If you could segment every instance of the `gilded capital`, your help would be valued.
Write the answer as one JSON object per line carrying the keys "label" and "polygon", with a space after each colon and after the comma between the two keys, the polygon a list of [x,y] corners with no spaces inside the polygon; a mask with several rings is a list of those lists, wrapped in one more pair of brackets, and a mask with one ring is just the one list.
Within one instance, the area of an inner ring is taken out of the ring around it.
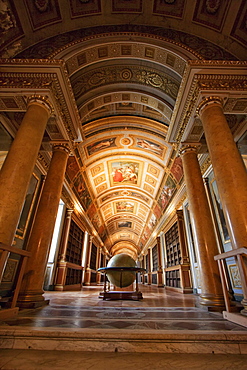
{"label": "gilded capital", "polygon": [[57,142],[51,142],[52,146],[52,148],[53,152],[58,151],[63,151],[67,153],[68,154],[70,154],[71,151],[69,146],[69,142],[67,141],[61,141]]}
{"label": "gilded capital", "polygon": [[223,102],[221,97],[217,96],[208,96],[210,97],[203,98],[203,99],[199,104],[197,108],[196,113],[200,116],[201,113],[203,109],[209,106],[209,105],[216,104],[220,105],[221,107],[223,106]]}
{"label": "gilded capital", "polygon": [[190,144],[192,143],[181,143],[181,147],[179,151],[179,155],[182,156],[187,153],[195,153],[197,156],[198,152],[198,151],[201,146],[201,144],[194,143]]}
{"label": "gilded capital", "polygon": [[52,105],[47,96],[35,95],[33,96],[31,96],[28,100],[28,104],[27,106],[33,105],[35,104],[41,106],[47,110],[50,116],[52,114],[54,110]]}

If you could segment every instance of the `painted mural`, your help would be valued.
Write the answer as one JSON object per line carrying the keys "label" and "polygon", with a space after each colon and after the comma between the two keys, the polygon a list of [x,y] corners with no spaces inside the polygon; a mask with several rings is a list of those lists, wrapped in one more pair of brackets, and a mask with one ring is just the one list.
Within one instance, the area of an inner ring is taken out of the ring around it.
{"label": "painted mural", "polygon": [[90,205],[92,202],[90,195],[84,180],[81,173],[79,173],[74,182],[74,187],[73,187],[76,194],[78,195],[79,199],[86,210],[87,210]]}
{"label": "painted mural", "polygon": [[153,211],[157,219],[159,219],[160,218],[162,213],[160,208],[158,204],[154,207]]}
{"label": "painted mural", "polygon": [[66,174],[69,177],[70,181],[74,181],[73,180],[78,172],[79,172],[79,167],[77,162],[74,156],[69,156],[67,163]]}
{"label": "painted mural", "polygon": [[101,201],[101,202],[105,202],[105,201],[114,197],[120,196],[121,194],[121,192],[115,192],[110,194],[109,194],[103,197]]}
{"label": "painted mural", "polygon": [[175,183],[169,175],[167,179],[167,180],[158,200],[158,203],[162,210],[164,210],[166,207],[170,199],[176,188],[176,184]]}
{"label": "painted mural", "polygon": [[103,197],[101,200],[102,203],[105,202],[105,201],[118,196],[129,196],[138,198],[142,200],[147,203],[149,203],[150,200],[145,196],[142,194],[136,192],[130,191],[120,192],[120,191],[118,192],[114,192]]}
{"label": "painted mural", "polygon": [[95,153],[104,149],[109,149],[107,148],[115,147],[117,146],[115,142],[116,138],[117,137],[112,137],[114,138],[110,138],[98,141],[86,147],[89,156],[90,155],[95,154]]}
{"label": "painted mural", "polygon": [[153,214],[152,214],[149,221],[148,225],[150,229],[153,229],[155,226],[157,222],[157,219],[155,215]]}
{"label": "painted mural", "polygon": [[130,196],[135,197],[141,199],[146,202],[149,203],[149,199],[143,195],[135,192],[130,192]]}
{"label": "painted mural", "polygon": [[119,212],[129,212],[133,213],[134,211],[134,203],[126,201],[120,201],[115,203],[116,209],[117,214]]}
{"label": "painted mural", "polygon": [[111,165],[111,180],[112,184],[124,183],[131,184],[137,184],[138,180],[139,170],[139,164],[138,162],[126,161],[118,161],[116,162],[112,162]]}
{"label": "painted mural", "polygon": [[182,161],[181,157],[177,157],[174,162],[171,168],[171,172],[174,177],[177,181],[178,182],[180,181],[183,176],[183,170]]}
{"label": "painted mural", "polygon": [[118,228],[131,228],[132,226],[132,222],[126,221],[122,221],[124,222],[118,222]]}
{"label": "painted mural", "polygon": [[146,150],[146,151],[150,151],[160,156],[161,156],[163,152],[163,148],[160,145],[153,142],[152,141],[140,138],[137,138],[136,141],[136,147]]}
{"label": "painted mural", "polygon": [[98,233],[102,241],[105,242],[107,238],[107,234],[105,226],[102,224],[98,230]]}

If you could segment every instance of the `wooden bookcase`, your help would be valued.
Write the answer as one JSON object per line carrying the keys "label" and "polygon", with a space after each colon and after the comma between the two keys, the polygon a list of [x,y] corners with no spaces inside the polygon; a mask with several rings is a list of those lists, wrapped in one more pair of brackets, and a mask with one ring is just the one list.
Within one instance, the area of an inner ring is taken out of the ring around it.
{"label": "wooden bookcase", "polygon": [[81,265],[82,257],[82,247],[84,235],[84,232],[77,225],[72,219],[69,234],[68,243],[66,253],[66,261],[69,262],[79,265]]}
{"label": "wooden bookcase", "polygon": [[174,224],[165,234],[166,251],[167,261],[166,263],[167,267],[173,266],[181,264],[181,252],[179,235],[178,226],[178,222],[177,220]]}
{"label": "wooden bookcase", "polygon": [[84,236],[84,231],[78,226],[76,222],[72,218],[70,225],[69,230],[67,230],[67,237],[65,232],[62,237],[62,243],[67,239],[66,251],[64,257],[59,260],[57,266],[54,289],[58,291],[71,290],[73,286],[73,290],[80,290],[82,282],[82,272],[83,268],[81,264],[82,262],[82,252]]}
{"label": "wooden bookcase", "polygon": [[158,270],[158,248],[156,244],[152,249],[152,271],[155,272]]}
{"label": "wooden bookcase", "polygon": [[172,224],[169,228],[165,233],[165,247],[166,251],[165,266],[164,273],[165,271],[165,284],[166,288],[173,290],[179,291],[183,293],[192,293],[192,288],[191,279],[189,258],[185,232],[183,212],[182,210],[178,210]]}

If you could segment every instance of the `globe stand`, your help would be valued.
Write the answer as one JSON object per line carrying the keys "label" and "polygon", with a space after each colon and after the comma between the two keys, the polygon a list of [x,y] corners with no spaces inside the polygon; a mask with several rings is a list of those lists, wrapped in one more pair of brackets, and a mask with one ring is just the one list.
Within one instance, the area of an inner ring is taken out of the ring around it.
{"label": "globe stand", "polygon": [[[143,299],[142,293],[139,291],[138,282],[138,272],[143,273],[145,272],[145,269],[136,267],[108,267],[104,268],[100,268],[97,270],[104,273],[104,291],[100,293],[99,298],[101,298],[104,300],[133,300],[137,301],[138,300]],[[124,291],[110,290],[110,283],[108,286],[107,281],[107,272],[108,270],[115,271],[119,271],[120,273],[120,284],[119,288],[123,288],[122,283],[122,277],[124,272],[127,271],[132,271],[136,273],[135,286],[136,287],[135,291]]]}

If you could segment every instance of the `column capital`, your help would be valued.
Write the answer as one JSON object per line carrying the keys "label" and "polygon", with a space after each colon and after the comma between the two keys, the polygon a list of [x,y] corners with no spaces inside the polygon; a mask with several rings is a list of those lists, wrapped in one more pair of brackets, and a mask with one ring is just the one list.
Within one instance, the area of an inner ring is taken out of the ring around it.
{"label": "column capital", "polygon": [[66,211],[66,215],[67,217],[71,217],[71,216],[74,211],[75,210],[71,208],[67,208]]}
{"label": "column capital", "polygon": [[210,105],[216,104],[221,106],[222,108],[223,106],[223,101],[221,97],[217,96],[210,96],[208,97],[204,97],[200,103],[199,102],[196,112],[200,117],[202,110]]}
{"label": "column capital", "polygon": [[195,153],[197,155],[199,150],[201,146],[201,144],[199,143],[181,143],[181,147],[179,151],[179,155],[182,156],[187,153]]}
{"label": "column capital", "polygon": [[49,102],[48,96],[36,95],[34,95],[28,98],[28,102],[27,106],[33,105],[35,104],[41,106],[47,110],[50,116],[54,111],[54,110],[53,106],[50,101]]}
{"label": "column capital", "polygon": [[62,151],[67,153],[68,154],[72,153],[71,152],[69,145],[69,141],[65,140],[63,141],[51,141],[52,147],[53,152],[58,151]]}

